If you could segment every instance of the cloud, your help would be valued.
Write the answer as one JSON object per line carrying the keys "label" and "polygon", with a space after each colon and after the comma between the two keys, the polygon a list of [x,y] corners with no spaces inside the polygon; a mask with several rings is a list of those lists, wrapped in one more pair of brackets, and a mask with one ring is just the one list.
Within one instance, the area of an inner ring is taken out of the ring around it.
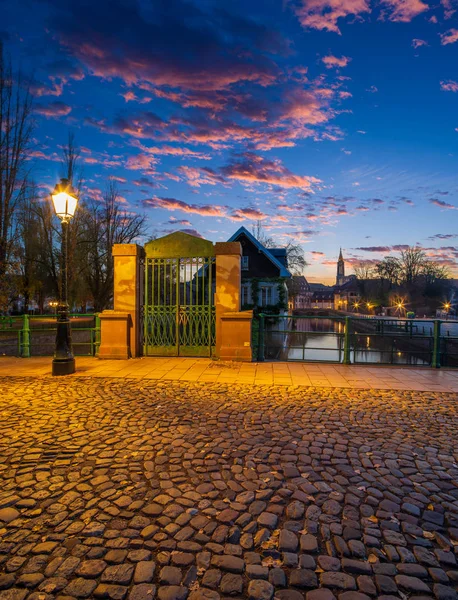
{"label": "cloud", "polygon": [[447,80],[449,81],[442,81],[440,82],[441,88],[441,90],[445,91],[458,92],[458,82],[451,80]]}
{"label": "cloud", "polygon": [[251,208],[242,208],[240,209],[235,209],[231,214],[229,218],[232,220],[241,221],[246,219],[251,220],[255,220],[255,221],[267,219],[270,216],[257,209]]}
{"label": "cloud", "polygon": [[335,68],[341,68],[346,67],[351,60],[351,58],[345,56],[339,57],[341,58],[331,55],[329,55],[322,58],[322,61],[328,69]]}
{"label": "cloud", "polygon": [[302,176],[293,174],[290,170],[283,166],[279,160],[269,160],[250,152],[247,152],[240,155],[227,165],[221,168],[221,172],[226,178],[248,183],[260,183],[273,185],[277,185],[281,187],[292,188],[309,189],[315,184],[321,183],[321,180],[312,176]]}
{"label": "cloud", "polygon": [[423,46],[428,46],[428,44],[425,40],[421,39],[415,38],[412,41],[412,46],[416,49]]}
{"label": "cloud", "polygon": [[173,216],[169,218],[168,223],[168,224],[179,225],[188,227],[192,227],[192,225],[190,221],[186,219],[177,219]]}
{"label": "cloud", "polygon": [[153,189],[160,187],[158,183],[146,177],[141,177],[139,178],[132,181],[132,182],[135,186],[140,187],[144,187],[155,188]]}
{"label": "cloud", "polygon": [[390,21],[401,22],[409,22],[414,18],[430,8],[428,5],[420,0],[382,0],[382,7],[387,6],[390,10],[390,11],[387,17]]}
{"label": "cloud", "polygon": [[429,9],[428,5],[421,0],[380,0],[376,1],[364,0],[302,0],[295,10],[300,22],[304,27],[320,30],[324,30],[341,34],[339,26],[339,20],[349,17],[354,17],[353,21],[360,21],[376,7],[380,8],[380,18],[398,22],[409,22],[418,15]]}
{"label": "cloud", "polygon": [[231,207],[211,204],[200,205],[191,203],[173,198],[161,197],[156,196],[149,199],[143,200],[142,204],[144,208],[157,208],[172,211],[179,211],[190,214],[195,214],[205,217],[218,217],[228,219],[232,221],[259,220],[264,220],[269,218],[274,221],[279,220],[279,216],[271,216],[256,208],[250,207],[245,207],[233,209]]}
{"label": "cloud", "polygon": [[438,239],[442,240],[458,238],[458,235],[456,234],[436,234],[434,235],[427,238],[433,240]]}
{"label": "cloud", "polygon": [[63,45],[96,76],[108,79],[118,77],[128,84],[154,88],[167,86],[189,90],[222,90],[240,82],[254,82],[268,86],[277,78],[278,68],[270,58],[272,54],[289,54],[289,43],[271,28],[245,17],[232,14],[218,5],[192,4],[183,0],[158,1],[151,4],[148,12],[140,2],[78,0],[79,2],[62,2],[50,25]]}
{"label": "cloud", "polygon": [[227,211],[226,207],[214,205],[203,205],[191,204],[174,198],[154,197],[152,198],[141,201],[144,207],[159,208],[171,211],[179,210],[186,213],[197,214],[203,216],[222,217],[226,216]]}
{"label": "cloud", "polygon": [[366,247],[359,247],[355,248],[355,250],[367,252],[382,253],[386,252],[390,252],[393,248],[390,246],[370,246]]}
{"label": "cloud", "polygon": [[442,200],[436,199],[437,198],[428,199],[430,203],[441,208],[448,209],[458,209],[458,208],[453,205]]}
{"label": "cloud", "polygon": [[369,0],[302,0],[301,5],[296,8],[296,13],[301,24],[305,27],[320,30],[331,31],[340,34],[341,32],[338,25],[338,20],[350,16],[358,16],[362,14],[370,12]]}
{"label": "cloud", "polygon": [[60,101],[56,101],[46,104],[35,104],[34,111],[39,114],[48,118],[51,117],[56,118],[68,115],[72,110],[70,106]]}
{"label": "cloud", "polygon": [[81,81],[85,76],[81,67],[72,63],[70,60],[65,58],[56,60],[48,64],[45,69],[51,82],[51,87],[45,84],[33,81],[30,83],[30,90],[31,94],[37,97],[48,96],[58,96],[62,95],[64,86],[71,79]]}
{"label": "cloud", "polygon": [[441,40],[441,44],[444,45],[452,44],[458,41],[458,29],[453,28],[448,31],[440,35]]}
{"label": "cloud", "polygon": [[374,85],[370,86],[370,87],[366,89],[366,91],[372,93],[376,93],[378,92],[378,88]]}
{"label": "cloud", "polygon": [[145,154],[138,154],[134,155],[128,156],[127,161],[125,163],[125,168],[132,170],[138,170],[143,172],[143,173],[151,175],[155,173],[155,165],[157,161],[153,156]]}
{"label": "cloud", "polygon": [[208,185],[225,184],[226,182],[225,178],[219,175],[209,168],[195,168],[187,166],[182,166],[177,169],[180,174],[186,179],[188,184],[193,187],[199,187],[202,185]]}
{"label": "cloud", "polygon": [[185,233],[186,233],[195,237],[197,237],[203,239],[203,237],[196,229],[192,228],[185,228],[185,229],[178,230]]}

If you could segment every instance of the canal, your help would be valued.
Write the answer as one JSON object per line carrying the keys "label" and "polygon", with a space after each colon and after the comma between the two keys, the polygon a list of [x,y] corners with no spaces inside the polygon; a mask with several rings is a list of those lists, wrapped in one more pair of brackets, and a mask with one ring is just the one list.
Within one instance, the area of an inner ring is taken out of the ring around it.
{"label": "canal", "polygon": [[[368,319],[354,319],[351,326],[350,345],[350,362],[357,364],[389,364],[419,366],[431,365],[434,346],[434,322],[425,320],[396,320]],[[344,362],[344,345],[345,323],[344,319],[328,318],[304,318],[286,317],[266,324],[265,337],[265,360],[305,361],[310,362]],[[458,323],[441,323],[441,365],[446,366],[458,366]]]}

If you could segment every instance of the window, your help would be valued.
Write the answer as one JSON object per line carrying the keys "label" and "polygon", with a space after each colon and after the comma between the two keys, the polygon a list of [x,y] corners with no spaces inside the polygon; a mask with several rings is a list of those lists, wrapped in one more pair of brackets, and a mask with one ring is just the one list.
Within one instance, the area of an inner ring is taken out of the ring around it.
{"label": "window", "polygon": [[241,269],[244,270],[248,270],[249,268],[249,257],[247,256],[242,256],[241,259]]}
{"label": "window", "polygon": [[249,292],[249,286],[247,285],[242,285],[241,290],[241,304],[242,306],[246,305],[250,303]]}
{"label": "window", "polygon": [[265,307],[266,306],[273,304],[272,297],[272,287],[268,286],[263,286],[260,288],[261,298],[261,306]]}

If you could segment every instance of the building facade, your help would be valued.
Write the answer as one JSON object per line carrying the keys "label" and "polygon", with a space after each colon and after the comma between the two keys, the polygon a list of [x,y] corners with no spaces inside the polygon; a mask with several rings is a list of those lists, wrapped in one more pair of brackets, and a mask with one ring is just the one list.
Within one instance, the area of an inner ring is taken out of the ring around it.
{"label": "building facade", "polygon": [[288,307],[290,311],[297,311],[311,308],[313,294],[309,284],[304,275],[297,276],[293,275],[291,279],[287,280],[288,294],[289,294],[288,301]]}
{"label": "building facade", "polygon": [[242,247],[241,268],[241,306],[242,310],[253,308],[285,315],[288,309],[288,290],[286,282],[291,279],[291,274],[288,269],[286,252],[285,248],[265,248],[245,227],[241,227],[230,237],[229,242],[240,242]]}

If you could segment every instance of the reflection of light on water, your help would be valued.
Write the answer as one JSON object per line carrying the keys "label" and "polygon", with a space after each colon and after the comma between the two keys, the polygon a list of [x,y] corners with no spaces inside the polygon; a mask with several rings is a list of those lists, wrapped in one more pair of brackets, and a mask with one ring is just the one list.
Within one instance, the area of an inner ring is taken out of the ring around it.
{"label": "reflection of light on water", "polygon": [[370,346],[370,337],[367,337],[366,344],[367,348],[371,347]]}
{"label": "reflection of light on water", "polygon": [[399,350],[397,353],[398,356],[402,356],[402,354]]}

